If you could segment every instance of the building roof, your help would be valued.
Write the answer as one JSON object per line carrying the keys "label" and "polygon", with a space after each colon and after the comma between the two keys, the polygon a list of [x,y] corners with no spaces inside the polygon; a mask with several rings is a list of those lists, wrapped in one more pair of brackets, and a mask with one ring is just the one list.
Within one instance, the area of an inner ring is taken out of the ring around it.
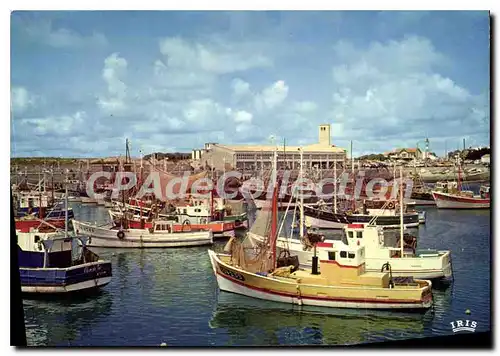
{"label": "building roof", "polygon": [[273,152],[276,148],[278,152],[286,152],[284,153],[298,152],[301,146],[304,152],[320,152],[341,153],[345,152],[345,149],[331,145],[314,144],[310,145],[300,146],[288,146],[260,145],[229,145],[215,144],[214,146],[220,147],[229,150],[237,152]]}

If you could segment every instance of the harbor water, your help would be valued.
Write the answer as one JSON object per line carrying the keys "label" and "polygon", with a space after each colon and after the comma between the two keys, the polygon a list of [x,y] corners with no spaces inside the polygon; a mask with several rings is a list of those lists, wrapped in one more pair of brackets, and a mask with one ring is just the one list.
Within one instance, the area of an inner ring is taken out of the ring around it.
{"label": "harbor water", "polygon": [[[83,298],[51,300],[47,299],[27,299],[23,300],[28,346],[158,346],[162,343],[172,346],[248,346],[353,344],[454,334],[450,322],[468,319],[477,323],[476,331],[490,331],[490,255],[490,210],[478,211],[440,210],[430,207],[421,209],[427,211],[427,223],[414,230],[418,237],[419,248],[450,249],[452,253],[454,280],[452,284],[435,285],[434,291],[434,308],[423,314],[301,307],[258,300],[218,291],[207,253],[208,247],[165,249],[93,249],[113,264],[113,279],[98,295]],[[109,218],[105,208],[73,204],[75,217],[82,220],[104,222]],[[221,249],[225,240],[216,242],[214,249]]]}

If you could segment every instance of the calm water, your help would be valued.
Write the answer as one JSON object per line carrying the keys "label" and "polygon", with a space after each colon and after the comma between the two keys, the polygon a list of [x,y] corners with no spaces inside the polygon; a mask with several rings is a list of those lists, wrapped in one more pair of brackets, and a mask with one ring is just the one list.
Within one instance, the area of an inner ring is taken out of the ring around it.
{"label": "calm water", "polygon": [[[420,248],[451,249],[455,279],[453,285],[435,290],[435,309],[424,314],[336,310],[327,308],[302,308],[262,301],[218,291],[205,247],[201,248],[137,250],[129,249],[94,249],[103,257],[112,261],[114,275],[111,283],[96,296],[77,300],[24,300],[28,345],[117,346],[156,346],[163,342],[171,346],[252,346],[314,344],[322,345],[363,343],[367,342],[452,334],[450,323],[458,318],[477,321],[477,331],[490,331],[490,211],[450,211],[427,208],[427,224],[417,229]],[[108,217],[104,208],[74,205],[77,218],[103,223]],[[215,248],[222,248],[222,241],[217,243]],[[470,309],[471,315],[465,315],[465,309]]]}

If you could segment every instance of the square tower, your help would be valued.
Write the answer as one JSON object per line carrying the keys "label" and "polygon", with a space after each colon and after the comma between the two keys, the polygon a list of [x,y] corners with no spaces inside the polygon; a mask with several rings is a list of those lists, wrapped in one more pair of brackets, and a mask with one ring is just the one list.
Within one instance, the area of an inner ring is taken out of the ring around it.
{"label": "square tower", "polygon": [[331,146],[331,134],[330,132],[331,128],[330,124],[322,124],[320,125],[319,126],[319,144],[326,146]]}

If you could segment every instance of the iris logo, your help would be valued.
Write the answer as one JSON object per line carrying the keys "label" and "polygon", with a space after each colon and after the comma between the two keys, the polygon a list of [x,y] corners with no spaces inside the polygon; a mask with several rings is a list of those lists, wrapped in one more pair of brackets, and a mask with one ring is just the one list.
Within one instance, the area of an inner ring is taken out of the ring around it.
{"label": "iris logo", "polygon": [[477,323],[476,321],[464,320],[457,320],[455,321],[450,323],[452,327],[452,329],[454,333],[458,332],[463,331],[475,332],[476,326],[477,328]]}

